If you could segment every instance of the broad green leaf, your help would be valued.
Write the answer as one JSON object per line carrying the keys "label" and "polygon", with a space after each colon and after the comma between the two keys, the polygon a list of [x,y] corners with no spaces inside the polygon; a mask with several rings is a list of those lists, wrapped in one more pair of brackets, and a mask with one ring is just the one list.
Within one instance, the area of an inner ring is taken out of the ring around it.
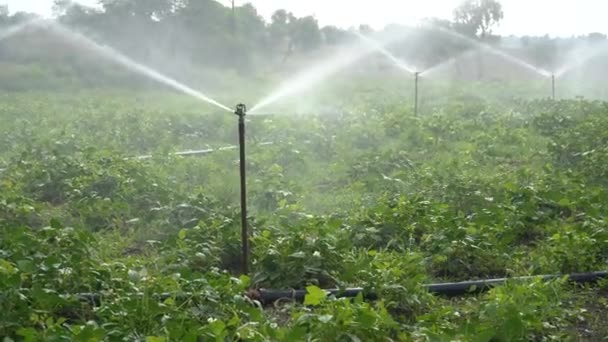
{"label": "broad green leaf", "polygon": [[0,274],[9,275],[11,275],[17,272],[15,268],[12,263],[8,262],[7,260],[1,259],[0,260]]}
{"label": "broad green leaf", "polygon": [[179,231],[178,235],[179,239],[184,240],[187,236],[187,230],[185,229],[183,229]]}
{"label": "broad green leaf", "polygon": [[147,337],[146,338],[146,342],[166,342],[166,338],[165,337],[149,336]]}
{"label": "broad green leaf", "polygon": [[21,271],[25,273],[33,273],[35,270],[35,266],[33,262],[29,260],[19,260],[21,261],[17,261],[17,266],[19,269]]}
{"label": "broad green leaf", "polygon": [[218,337],[222,335],[226,327],[225,323],[223,321],[219,320],[215,320],[209,324],[209,327],[214,336]]}
{"label": "broad green leaf", "polygon": [[245,275],[241,275],[239,278],[240,282],[243,287],[246,287],[251,285],[251,278],[249,276]]}
{"label": "broad green leaf", "polygon": [[38,334],[35,328],[21,328],[17,330],[17,335],[23,337],[25,342],[33,342],[38,340]]}
{"label": "broad green leaf", "polygon": [[301,326],[297,326],[292,328],[291,329],[286,335],[284,341],[303,341],[305,340],[306,332],[306,328],[305,328]]}
{"label": "broad green leaf", "polygon": [[64,228],[63,227],[60,221],[56,218],[52,218],[50,221],[50,224],[51,228],[58,229]]}
{"label": "broad green leaf", "polygon": [[327,292],[323,290],[316,286],[311,285],[306,288],[307,292],[306,297],[305,295],[304,305],[316,306],[320,304],[327,296]]}

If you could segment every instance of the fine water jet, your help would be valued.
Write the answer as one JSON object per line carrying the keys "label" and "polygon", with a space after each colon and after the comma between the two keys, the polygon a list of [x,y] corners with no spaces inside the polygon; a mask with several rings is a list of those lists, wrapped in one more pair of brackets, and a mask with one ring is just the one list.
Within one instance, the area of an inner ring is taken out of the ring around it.
{"label": "fine water jet", "polygon": [[[378,50],[369,44],[362,45],[355,43],[341,50],[330,57],[313,64],[282,84],[273,92],[250,109],[247,115],[258,115],[261,109],[265,108],[283,99],[294,95],[304,91],[325,80],[336,73],[364,58]],[[387,46],[401,37],[394,35],[377,43],[381,46]]]}
{"label": "fine water jet", "polygon": [[415,72],[414,75],[415,76],[414,81],[414,114],[417,118],[418,114],[418,104],[419,88],[419,84],[420,72]]}
{"label": "fine water jet", "polygon": [[40,21],[42,19],[32,19],[34,20],[29,20],[13,26],[7,28],[3,30],[0,30],[0,41],[2,41],[20,33],[24,31],[29,27],[34,24]]}
{"label": "fine water jet", "polygon": [[577,58],[573,61],[564,65],[553,74],[558,78],[560,78],[566,74],[574,69],[583,65],[592,59],[605,54],[608,53],[608,45],[604,44],[596,47],[587,52],[583,57]]}
{"label": "fine water jet", "polygon": [[431,77],[447,67],[468,56],[475,52],[473,51],[466,51],[454,57],[452,57],[446,60],[426,69],[420,72],[420,76],[423,76],[427,78]]}
{"label": "fine water jet", "polygon": [[502,58],[507,61],[519,66],[532,72],[535,74],[545,78],[551,78],[552,73],[542,68],[533,65],[521,59],[515,57],[491,46],[478,41],[472,38],[454,31],[441,27],[435,26],[436,29],[440,31],[455,38],[468,43],[478,48],[493,54]]}
{"label": "fine water jet", "polygon": [[408,65],[403,61],[395,56],[391,53],[381,44],[376,41],[371,39],[364,35],[359,32],[354,32],[361,40],[372,48],[380,53],[389,59],[396,66],[400,69],[408,73],[412,74],[416,73],[416,69]]}
{"label": "fine water jet", "polygon": [[395,56],[391,53],[383,46],[377,42],[358,32],[354,33],[363,41],[379,52],[390,60],[396,66],[400,69],[405,71],[410,74],[414,74],[414,115],[418,117],[418,105],[419,83],[419,79],[421,72],[415,68],[408,65],[403,61]]}
{"label": "fine water jet", "polygon": [[147,66],[133,60],[116,50],[106,45],[101,45],[82,34],[72,30],[56,22],[49,22],[44,26],[65,38],[77,43],[104,58],[114,62],[132,71],[157,81],[185,94],[229,112],[233,112],[233,110],[226,106],[200,92],[193,89]]}

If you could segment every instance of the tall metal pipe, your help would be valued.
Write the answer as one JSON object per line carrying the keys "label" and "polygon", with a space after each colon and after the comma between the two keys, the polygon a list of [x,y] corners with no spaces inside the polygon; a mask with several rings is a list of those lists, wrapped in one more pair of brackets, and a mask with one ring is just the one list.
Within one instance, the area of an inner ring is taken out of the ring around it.
{"label": "tall metal pipe", "polygon": [[417,116],[418,116],[418,112],[419,108],[418,109],[419,103],[418,105],[419,89],[419,80],[420,72],[415,72],[414,74],[415,78],[414,87],[414,115]]}
{"label": "tall metal pipe", "polygon": [[242,274],[249,274],[249,259],[250,251],[249,240],[250,236],[247,219],[247,194],[246,171],[245,126],[246,107],[243,103],[236,106],[235,114],[239,117],[238,126],[240,158],[240,167],[241,207],[241,238],[242,242],[241,259],[241,266]]}
{"label": "tall metal pipe", "polygon": [[555,79],[556,81],[555,77],[555,74],[552,74],[552,99],[555,100],[556,98]]}

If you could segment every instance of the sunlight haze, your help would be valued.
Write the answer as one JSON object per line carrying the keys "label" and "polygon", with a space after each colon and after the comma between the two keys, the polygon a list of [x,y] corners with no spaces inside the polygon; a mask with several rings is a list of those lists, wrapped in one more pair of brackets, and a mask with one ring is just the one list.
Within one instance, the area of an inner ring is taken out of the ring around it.
{"label": "sunlight haze", "polygon": [[[377,29],[391,23],[412,24],[426,17],[451,18],[453,9],[459,4],[460,0],[436,0],[414,1],[380,0],[371,1],[323,0],[253,0],[252,3],[267,20],[276,9],[284,8],[299,16],[314,15],[322,25],[336,25],[342,27],[356,26],[367,23]],[[608,2],[600,0],[561,1],[545,0],[503,0],[505,19],[495,32],[505,35],[539,35],[566,36],[586,34],[593,32],[608,33],[608,24],[603,18],[608,9]],[[47,16],[51,14],[53,0],[3,0],[0,4],[7,4],[11,12],[20,11],[36,12]],[[97,0],[80,0],[79,4],[92,5],[98,2]],[[237,0],[237,4],[243,4],[250,1]],[[222,0],[226,5],[231,1]]]}

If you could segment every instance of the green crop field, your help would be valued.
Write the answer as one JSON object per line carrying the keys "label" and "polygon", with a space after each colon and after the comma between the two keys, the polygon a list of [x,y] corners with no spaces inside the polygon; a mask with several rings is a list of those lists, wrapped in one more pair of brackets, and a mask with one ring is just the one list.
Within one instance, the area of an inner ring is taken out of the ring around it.
{"label": "green crop field", "polygon": [[[492,32],[505,17],[499,0],[463,0],[452,18],[425,19],[415,26],[387,25],[384,29],[321,27],[315,16],[299,17],[288,11],[258,12],[253,4],[206,0],[105,0],[85,5],[65,0],[48,1],[48,12],[31,4],[36,14],[11,11],[0,0],[0,342],[75,341],[191,341],[317,342],[410,341],[421,342],[602,341],[608,336],[608,135],[607,36],[600,31],[578,36],[518,36]],[[245,127],[246,162],[242,163],[239,152],[239,128]],[[340,6],[341,17],[353,16],[360,1]],[[241,197],[242,166],[247,170],[247,197]],[[394,10],[410,19],[411,1]],[[383,6],[368,3],[368,16],[377,15]],[[508,14],[527,27],[513,6]],[[249,202],[244,220],[241,200]]]}
{"label": "green crop field", "polygon": [[[454,100],[447,108],[416,118],[408,107],[370,101],[364,106],[336,110],[335,115],[249,117],[248,157],[253,261],[251,276],[239,276],[240,237],[236,151],[225,151],[197,158],[167,157],[170,152],[193,148],[226,146],[236,140],[235,117],[209,109],[207,114],[197,113],[198,105],[177,95],[142,93],[132,96],[94,92],[72,95],[25,93],[2,96],[0,155],[0,274],[0,335],[29,340],[245,340],[260,341],[275,340],[560,340],[604,336],[607,313],[602,284],[588,288],[568,284],[565,280],[512,282],[483,294],[472,294],[456,300],[430,295],[421,284],[512,276],[594,271],[604,269],[608,251],[608,234],[605,218],[608,202],[606,185],[608,106],[600,101],[524,101],[509,108]],[[245,294],[255,288],[308,289],[305,305],[285,300],[264,309]],[[333,299],[318,289],[358,286],[379,295],[379,301]],[[79,300],[78,293],[99,293],[101,301],[95,304]],[[153,159],[141,160],[131,157],[152,153]],[[157,293],[175,294],[159,301]],[[260,147],[262,140],[275,143]]]}

